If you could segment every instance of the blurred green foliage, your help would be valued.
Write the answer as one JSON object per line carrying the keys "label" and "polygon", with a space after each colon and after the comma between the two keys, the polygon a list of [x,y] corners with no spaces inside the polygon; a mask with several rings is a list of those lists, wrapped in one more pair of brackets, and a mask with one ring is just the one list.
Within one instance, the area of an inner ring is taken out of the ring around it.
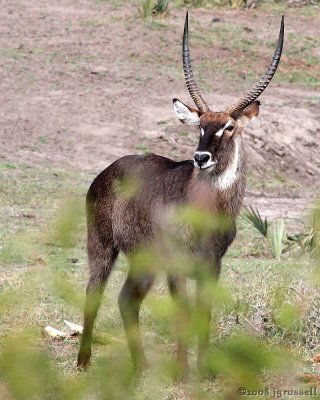
{"label": "blurred green foliage", "polygon": [[22,400],[36,398],[50,398],[50,393],[54,388],[56,384],[56,378],[51,367],[48,353],[36,347],[35,338],[33,335],[20,334],[14,335],[9,339],[6,342],[0,357],[0,376],[7,384],[13,398]]}
{"label": "blurred green foliage", "polygon": [[63,247],[70,247],[75,245],[76,235],[83,220],[84,216],[84,202],[75,197],[69,197],[64,203],[60,209],[59,213],[53,226],[52,235],[51,239],[54,243],[59,245]]}
{"label": "blurred green foliage", "polygon": [[[207,358],[207,367],[215,380],[200,379],[195,371],[195,337],[202,329],[202,314],[194,306],[196,299],[192,280],[188,286],[190,303],[177,306],[167,294],[162,295],[162,282],[158,283],[143,307],[141,318],[149,333],[144,339],[151,365],[150,369],[141,376],[136,375],[132,368],[118,312],[115,305],[108,312],[109,321],[105,327],[98,320],[92,368],[88,373],[77,373],[75,363],[79,338],[70,336],[63,340],[44,337],[43,328],[47,323],[64,330],[62,322],[64,318],[80,323],[82,314],[85,279],[76,264],[57,265],[55,258],[47,257],[46,264],[24,272],[14,281],[2,286],[3,290],[0,296],[0,321],[6,328],[2,331],[0,346],[0,394],[4,400],[19,399],[95,399],[140,399],[185,398],[204,399],[237,397],[238,387],[244,387],[258,390],[286,379],[291,361],[293,365],[298,354],[288,350],[289,342],[302,341],[304,333],[304,326],[308,313],[308,300],[297,297],[288,288],[282,271],[283,282],[269,289],[266,320],[261,330],[252,319],[249,325],[237,324],[235,318],[229,328],[221,335],[221,327],[229,326],[222,319],[233,317],[250,318],[243,300],[238,300],[232,287],[226,287],[224,279],[218,284],[208,279],[202,289],[203,300],[209,299],[213,301],[211,332],[211,348]],[[61,248],[65,257],[83,241],[84,229],[82,202],[71,196],[57,211],[57,216],[44,241],[55,240],[52,246]],[[164,253],[157,248],[140,249],[130,261],[140,269],[152,267],[156,270],[172,268],[184,273],[199,267],[174,244],[172,238],[163,245],[169,250]],[[173,348],[178,319],[183,337],[189,345],[189,360],[192,367],[192,378],[187,385],[175,384],[173,380],[177,372]],[[224,221],[210,218],[196,209],[179,209],[173,222],[186,225],[197,234],[206,234],[224,226]],[[107,293],[109,302],[115,303],[117,281],[121,286],[126,270],[125,266],[123,271],[115,274],[115,281],[109,283]],[[245,280],[238,283],[239,293],[246,290],[246,284]],[[319,265],[319,253],[314,253],[316,272]],[[282,343],[275,338],[279,335],[289,340]],[[132,183],[123,186],[131,193]],[[295,388],[301,387],[301,382],[295,381]],[[292,275],[292,266],[288,270],[288,277]],[[293,370],[289,373],[299,375],[299,371]],[[102,333],[110,335],[105,341]],[[32,251],[32,243],[28,243],[29,251]],[[314,215],[320,215],[318,208]]]}
{"label": "blurred green foliage", "polygon": [[[225,258],[221,282],[217,284],[208,279],[202,288],[202,304],[208,299],[213,301],[209,354],[206,361],[208,370],[215,379],[200,379],[196,367],[196,335],[203,331],[203,316],[195,306],[197,299],[193,279],[188,281],[189,303],[175,304],[168,294],[162,275],[143,305],[141,315],[144,341],[151,368],[139,377],[133,371],[116,300],[128,269],[127,262],[121,257],[108,284],[101,310],[95,329],[92,365],[89,373],[77,373],[76,360],[79,343],[78,337],[69,336],[63,319],[81,324],[86,282],[84,191],[80,186],[80,193],[63,195],[54,185],[50,190],[51,196],[42,202],[35,202],[39,187],[28,186],[30,194],[24,193],[23,206],[39,204],[26,212],[36,218],[20,219],[20,231],[8,221],[3,237],[5,241],[0,250],[0,398],[4,400],[21,399],[137,399],[190,398],[194,399],[237,398],[238,386],[256,389],[274,385],[280,388],[288,375],[299,378],[304,371],[313,367],[301,363],[306,355],[310,356],[319,344],[320,330],[319,299],[317,286],[320,282],[318,234],[319,230],[319,206],[315,208],[311,236],[306,236],[313,249],[308,257],[301,258],[290,251],[280,260],[273,260],[253,227],[240,220],[238,239]],[[162,221],[170,235],[161,242],[162,247],[142,248],[130,260],[138,272],[151,266],[155,272],[169,270],[194,276],[196,270],[204,266],[179,247],[174,238],[174,229],[186,228],[197,236],[205,237],[218,229],[222,232],[228,225],[228,221],[211,217],[197,209],[182,207]],[[191,378],[188,384],[173,383],[178,371],[175,356],[175,339],[178,332],[188,344]],[[119,194],[130,200],[139,190],[139,185],[131,181],[119,183]],[[52,339],[43,332],[46,325],[51,325],[67,333],[66,339]],[[44,211],[49,209],[53,212],[42,219]],[[295,387],[303,387],[303,383],[296,381]],[[7,202],[14,195],[10,190]]]}
{"label": "blurred green foliage", "polygon": [[[319,236],[320,207],[316,207],[313,227],[290,237],[290,241],[312,257],[290,252],[280,260],[273,260],[250,225],[240,225],[238,242],[232,246],[226,258],[221,283],[217,285],[210,282],[204,286],[203,296],[213,299],[211,334],[211,350],[208,356],[208,364],[216,379],[198,379],[195,364],[195,336],[202,328],[202,316],[194,309],[195,295],[193,280],[188,281],[191,309],[186,311],[184,334],[190,346],[189,356],[192,369],[190,382],[184,385],[172,383],[176,370],[173,345],[177,331],[175,322],[182,310],[169,298],[163,279],[156,282],[154,290],[146,300],[141,315],[145,343],[152,368],[139,378],[132,369],[117,306],[116,298],[127,271],[127,263],[120,259],[106,291],[104,302],[96,328],[94,355],[91,369],[88,373],[78,374],[75,364],[79,338],[53,339],[44,335],[44,327],[49,324],[65,330],[64,318],[81,324],[86,278],[84,211],[84,179],[78,176],[67,177],[63,172],[46,169],[36,172],[30,166],[5,162],[0,165],[1,172],[16,171],[16,179],[10,180],[3,173],[1,190],[2,220],[0,257],[0,399],[66,399],[188,399],[237,398],[237,387],[244,385],[257,389],[266,385],[281,387],[290,375],[289,385],[304,386],[299,379],[305,370],[312,370],[312,365],[301,362],[319,349],[320,325],[319,309],[320,259]],[[139,249],[131,261],[139,268],[165,269],[171,267],[178,271],[191,273],[195,266],[188,254],[178,249],[170,239],[165,243],[169,252],[160,252],[156,249]],[[180,209],[174,223],[187,224],[199,235],[226,226],[224,221],[213,219],[195,209]],[[306,53],[318,50],[313,38],[288,32],[288,54],[294,57],[301,52],[308,65],[317,65],[317,57]],[[227,40],[232,48],[248,51],[253,43],[241,41],[241,34],[227,23],[214,38],[221,45]],[[173,0],[175,5],[201,7],[218,5],[241,6],[246,2],[227,0]],[[142,1],[145,18],[166,13],[168,1]],[[289,63],[286,80],[314,85],[319,81],[315,77],[303,75],[303,70],[293,70]],[[60,196],[68,184],[81,186],[83,192],[78,196]],[[128,180],[119,187],[128,198],[135,194],[138,186]],[[216,70],[230,70],[231,66],[216,64]],[[255,4],[274,4],[278,1],[263,1]],[[200,34],[197,40],[207,40],[208,35]],[[15,49],[13,59],[22,52]],[[207,70],[209,65],[203,64],[202,69]],[[104,332],[110,335],[105,339]]]}

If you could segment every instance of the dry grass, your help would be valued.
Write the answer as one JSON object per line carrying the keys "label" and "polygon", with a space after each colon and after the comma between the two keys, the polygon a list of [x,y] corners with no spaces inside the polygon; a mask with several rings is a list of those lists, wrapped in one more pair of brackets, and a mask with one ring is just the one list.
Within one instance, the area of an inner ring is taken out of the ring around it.
{"label": "dry grass", "polygon": [[[27,380],[42,371],[37,381],[27,387],[23,393],[48,398],[47,387],[56,387],[61,393],[54,398],[74,398],[82,389],[85,399],[104,399],[106,389],[112,392],[109,398],[126,398],[129,392],[132,398],[142,399],[149,398],[152,389],[152,398],[208,398],[226,396],[230,381],[234,390],[242,382],[234,378],[238,373],[245,381],[253,385],[268,384],[277,376],[285,376],[288,370],[281,365],[283,356],[296,361],[292,373],[295,378],[289,384],[299,387],[298,378],[305,372],[313,372],[314,364],[306,361],[319,351],[320,326],[319,293],[314,277],[315,263],[307,257],[291,259],[290,254],[280,260],[274,260],[263,239],[245,222],[240,223],[238,238],[225,259],[220,290],[213,293],[214,300],[211,345],[213,353],[212,368],[221,375],[215,382],[198,380],[195,366],[195,342],[190,338],[190,359],[192,367],[192,379],[189,385],[173,385],[170,379],[174,349],[174,324],[172,320],[172,306],[164,279],[161,274],[143,307],[141,315],[146,349],[153,368],[140,380],[133,378],[116,298],[126,276],[127,264],[124,258],[120,259],[108,285],[96,326],[96,343],[94,347],[92,371],[89,375],[80,376],[76,374],[75,363],[79,339],[52,340],[44,335],[44,327],[49,324],[65,331],[64,318],[81,324],[86,278],[85,231],[82,218],[74,225],[74,208],[62,201],[60,193],[56,192],[49,204],[39,201],[40,207],[32,208],[33,196],[25,196],[23,210],[32,211],[37,221],[37,226],[31,218],[8,219],[4,233],[6,245],[2,246],[0,282],[1,338],[0,375],[5,385],[3,390],[15,398],[20,399],[18,379]],[[19,200],[10,191],[9,195],[17,215],[21,215]],[[59,218],[59,224],[53,216],[48,220],[42,217],[48,205]],[[69,177],[65,175],[59,182],[60,190],[65,192]],[[249,373],[250,379],[243,374],[258,362],[257,371]],[[37,192],[40,200],[42,195],[28,182],[29,193]],[[109,374],[105,386],[100,381],[102,374]],[[234,349],[243,346],[243,354],[237,356]],[[15,171],[7,180],[8,188],[11,180],[20,172]],[[193,281],[189,282],[191,299],[194,292]],[[16,372],[11,377],[7,375],[9,366]],[[29,368],[30,357],[34,358],[34,364]],[[264,376],[261,369],[270,371]],[[10,399],[10,395],[4,395],[3,399]],[[50,383],[43,388],[43,381]],[[25,229],[32,235],[24,234]],[[233,365],[234,356],[238,361]],[[44,192],[52,190],[48,186]],[[99,389],[94,389],[99,381]]]}
{"label": "dry grass", "polygon": [[[152,368],[139,379],[133,373],[117,304],[117,297],[126,276],[128,267],[125,258],[120,259],[108,285],[96,325],[92,368],[87,374],[78,374],[74,365],[78,349],[78,337],[55,341],[44,334],[44,326],[51,325],[64,330],[63,319],[81,323],[87,273],[83,211],[85,193],[92,177],[82,171],[97,168],[99,156],[104,163],[104,147],[99,148],[103,140],[94,129],[95,142],[90,130],[107,110],[113,114],[104,122],[105,126],[118,117],[118,112],[141,96],[148,98],[144,104],[149,105],[152,92],[159,96],[172,81],[183,91],[181,65],[177,66],[177,48],[172,41],[181,35],[181,25],[175,16],[146,23],[136,19],[138,12],[134,2],[131,16],[121,13],[122,2],[113,2],[115,13],[101,17],[101,12],[108,2],[95,2],[94,14],[85,12],[74,19],[58,18],[60,11],[53,18],[47,13],[36,15],[40,30],[48,35],[48,25],[54,39],[48,49],[46,37],[40,33],[35,44],[33,31],[29,25],[16,26],[0,54],[7,69],[5,84],[9,91],[14,80],[17,89],[8,96],[37,111],[30,115],[21,109],[23,116],[19,121],[9,112],[5,150],[8,155],[1,162],[0,253],[0,398],[4,400],[19,399],[91,399],[201,399],[237,398],[237,387],[244,384],[257,388],[263,385],[278,387],[305,387],[299,380],[304,372],[316,374],[318,366],[311,360],[318,351],[320,334],[318,254],[314,254],[317,263],[306,255],[287,253],[279,260],[274,260],[265,241],[247,224],[240,222],[238,238],[225,258],[220,287],[211,294],[214,299],[211,344],[211,367],[218,375],[216,380],[199,379],[195,365],[196,347],[194,338],[190,337],[191,378],[189,384],[177,384],[172,382],[175,331],[174,310],[163,276],[159,276],[142,309],[144,343]],[[206,27],[194,17],[192,24],[192,48],[201,51],[210,62],[198,62],[197,74],[200,83],[212,82],[205,90],[241,92],[249,82],[235,71],[246,71],[253,62],[263,64],[274,44],[260,48],[262,41],[239,18],[239,26],[230,23],[233,13],[224,15],[218,26],[211,25],[211,18]],[[297,33],[288,36],[288,55],[283,61],[277,83],[305,88],[319,85],[317,44],[320,38]],[[124,130],[121,123],[110,140],[117,144],[116,150],[138,146],[141,151],[153,146],[164,153],[186,157],[194,135],[181,130],[179,143],[179,128],[170,122],[159,129],[166,139],[157,143],[143,137],[143,144],[137,144],[137,108],[129,117],[127,136],[119,137]],[[113,46],[114,62],[109,64],[108,77],[102,67],[109,56],[101,37]],[[62,105],[73,104],[66,112],[57,106],[59,91],[70,95]],[[9,142],[12,132],[19,133],[27,126],[30,132],[26,144],[24,136]],[[80,36],[71,36],[66,48],[61,41],[61,32],[81,32]],[[273,184],[282,190],[286,183],[269,175],[266,190]],[[137,97],[127,99],[122,89],[126,82]],[[104,103],[110,85],[116,106]],[[35,96],[30,103],[19,94],[32,92]],[[197,316],[193,314],[191,334],[197,330]],[[92,125],[87,136],[82,133],[92,116]],[[130,51],[121,47],[121,40],[130,43]],[[78,124],[82,117],[85,122],[79,137]],[[189,281],[190,296],[194,296],[194,283]],[[31,14],[20,12],[25,24]],[[82,154],[77,146],[81,140],[84,149]],[[183,141],[188,134],[189,145],[184,147]],[[159,73],[158,80],[153,79],[155,68]],[[116,29],[115,41],[108,40]],[[86,77],[82,87],[75,84]],[[48,160],[61,168],[50,167]],[[244,78],[256,78],[246,72]],[[297,11],[287,11],[295,18]],[[76,103],[80,96],[84,96],[82,103]],[[39,103],[46,113],[39,113]],[[168,142],[175,130],[174,141]],[[27,44],[20,46],[23,37]],[[230,46],[225,48],[226,38]]]}

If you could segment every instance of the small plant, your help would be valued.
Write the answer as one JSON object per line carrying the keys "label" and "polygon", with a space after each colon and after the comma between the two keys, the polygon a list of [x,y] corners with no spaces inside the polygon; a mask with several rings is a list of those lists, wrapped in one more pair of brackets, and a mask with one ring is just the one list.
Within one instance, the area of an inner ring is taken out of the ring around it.
{"label": "small plant", "polygon": [[281,219],[276,222],[270,235],[269,234],[269,239],[271,247],[272,252],[274,256],[276,259],[280,259],[283,249],[284,228],[284,221],[285,220]]}
{"label": "small plant", "polygon": [[269,241],[271,248],[272,253],[275,258],[279,259],[283,251],[284,225],[284,220],[282,219],[278,220],[270,233],[269,224],[266,216],[263,220],[258,210],[250,206],[245,208],[241,216],[247,222],[251,225],[263,236]]}
{"label": "small plant", "polygon": [[271,231],[270,232],[268,219],[266,218],[263,220],[258,210],[251,207],[245,207],[241,215],[242,218],[251,225],[263,236],[268,239],[270,244],[272,253],[275,258],[279,259],[282,253],[298,249],[302,250],[303,253],[307,253],[313,255],[319,248],[319,244],[318,240],[319,234],[319,223],[315,214],[313,224],[307,232],[284,235],[284,219],[277,220]]}
{"label": "small plant", "polygon": [[288,248],[291,249],[296,247],[300,248],[303,252],[312,254],[316,250],[319,245],[317,242],[317,238],[319,234],[319,232],[317,232],[317,227],[316,220],[314,220],[313,225],[310,229],[306,232],[295,234],[291,234],[287,236]]}
{"label": "small plant", "polygon": [[152,16],[152,12],[154,5],[154,0],[141,0],[140,3],[139,12],[142,18],[145,20],[151,17]]}
{"label": "small plant", "polygon": [[146,144],[142,143],[138,144],[135,147],[135,149],[140,151],[146,153],[148,152],[148,148]]}
{"label": "small plant", "polygon": [[169,0],[157,0],[157,2],[155,6],[153,8],[153,13],[160,15],[164,14],[168,12]]}
{"label": "small plant", "polygon": [[140,15],[144,20],[148,19],[152,17],[152,15],[163,15],[167,13],[168,11],[169,1],[171,0],[141,0],[140,2],[140,6],[139,11]]}
{"label": "small plant", "polygon": [[242,218],[257,229],[263,236],[267,238],[268,236],[268,222],[265,216],[264,220],[263,221],[258,210],[253,208],[254,207],[248,206],[250,207],[244,207],[244,210],[242,214]]}

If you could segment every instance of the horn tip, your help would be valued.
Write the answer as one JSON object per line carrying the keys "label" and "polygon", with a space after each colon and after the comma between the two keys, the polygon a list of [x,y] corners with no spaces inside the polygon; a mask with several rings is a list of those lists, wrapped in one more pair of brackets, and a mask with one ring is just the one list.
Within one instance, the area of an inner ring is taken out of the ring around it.
{"label": "horn tip", "polygon": [[280,31],[283,35],[284,29],[284,15],[282,15],[281,20],[281,24]]}
{"label": "horn tip", "polygon": [[278,42],[278,46],[281,52],[282,50],[284,38],[284,15],[282,15],[281,19],[281,23],[280,28]]}

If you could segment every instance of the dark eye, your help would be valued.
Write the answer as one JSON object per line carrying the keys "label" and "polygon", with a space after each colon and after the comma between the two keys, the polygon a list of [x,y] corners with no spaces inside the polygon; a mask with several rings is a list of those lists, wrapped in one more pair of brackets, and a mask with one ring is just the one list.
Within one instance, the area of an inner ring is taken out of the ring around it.
{"label": "dark eye", "polygon": [[226,127],[225,130],[230,131],[232,131],[234,129],[234,125],[230,125]]}

